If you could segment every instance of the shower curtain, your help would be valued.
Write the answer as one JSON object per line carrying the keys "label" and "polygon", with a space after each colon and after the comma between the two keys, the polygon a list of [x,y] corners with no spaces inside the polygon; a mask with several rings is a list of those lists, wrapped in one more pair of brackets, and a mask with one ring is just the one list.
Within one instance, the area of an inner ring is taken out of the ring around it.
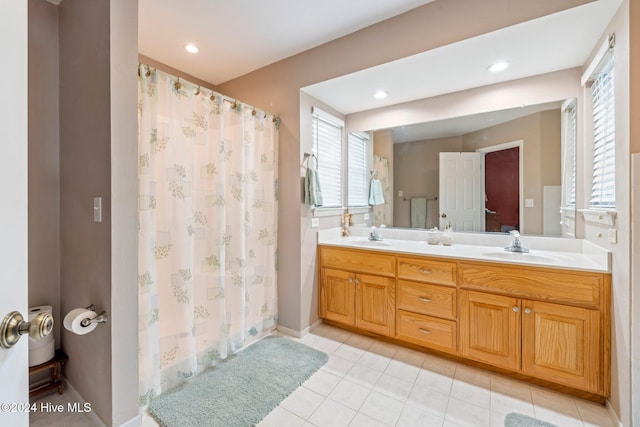
{"label": "shower curtain", "polygon": [[378,172],[378,178],[380,181],[382,186],[384,199],[387,203],[373,206],[373,225],[379,226],[383,224],[390,227],[393,223],[392,214],[392,204],[393,198],[391,192],[389,180],[389,163],[388,159],[374,154],[374,159],[373,168]]}
{"label": "shower curtain", "polygon": [[143,65],[139,70],[139,335],[140,405],[145,407],[154,396],[225,358],[273,329],[277,320],[276,272],[277,268],[277,163],[278,119],[271,115]]}

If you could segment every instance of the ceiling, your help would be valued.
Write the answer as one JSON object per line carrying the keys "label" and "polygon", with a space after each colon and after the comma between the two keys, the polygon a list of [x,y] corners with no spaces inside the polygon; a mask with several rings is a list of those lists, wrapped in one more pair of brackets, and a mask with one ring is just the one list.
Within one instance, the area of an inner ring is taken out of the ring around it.
{"label": "ceiling", "polygon": [[560,109],[562,101],[554,102],[492,112],[478,114],[455,118],[429,122],[395,127],[391,129],[394,143],[402,143],[414,141],[419,141],[457,136],[463,135],[530,115],[538,112],[556,109]]}
{"label": "ceiling", "polygon": [[[213,84],[217,85],[283,59],[325,43],[430,2],[434,0],[324,0],[311,2],[307,0],[139,0],[139,52],[144,55]],[[200,53],[195,55],[187,53],[183,48],[188,42],[200,47]]]}

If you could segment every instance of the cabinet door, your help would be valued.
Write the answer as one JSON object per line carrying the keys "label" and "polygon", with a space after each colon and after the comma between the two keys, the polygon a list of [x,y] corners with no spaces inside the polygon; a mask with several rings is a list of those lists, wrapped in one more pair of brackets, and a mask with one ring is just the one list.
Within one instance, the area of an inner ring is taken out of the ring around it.
{"label": "cabinet door", "polygon": [[351,273],[339,270],[323,268],[322,273],[320,303],[321,317],[338,322],[351,325],[354,325],[355,301],[355,291],[354,287],[355,281],[355,276]]}
{"label": "cabinet door", "polygon": [[390,278],[379,276],[361,274],[356,276],[356,308],[355,325],[360,328],[373,332],[390,336],[395,336],[395,280]]}
{"label": "cabinet door", "polygon": [[468,291],[460,291],[460,342],[461,352],[464,357],[501,367],[512,369],[520,369],[520,300],[515,298]]}
{"label": "cabinet door", "polygon": [[600,316],[599,311],[544,302],[523,300],[522,305],[523,309],[522,322],[523,333],[522,352],[524,373],[591,392],[602,393],[602,385],[600,379],[602,375],[602,366],[600,354]]}

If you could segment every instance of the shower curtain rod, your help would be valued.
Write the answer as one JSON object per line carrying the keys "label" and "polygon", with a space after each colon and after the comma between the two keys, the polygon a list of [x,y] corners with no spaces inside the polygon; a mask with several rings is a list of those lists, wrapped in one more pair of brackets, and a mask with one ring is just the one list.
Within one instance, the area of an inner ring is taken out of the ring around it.
{"label": "shower curtain rod", "polygon": [[174,84],[176,89],[181,89],[183,81],[184,82],[197,88],[193,95],[201,95],[201,88],[211,92],[210,99],[213,101],[216,97],[220,97],[223,102],[228,102],[232,105],[232,109],[237,109],[241,106],[252,109],[252,116],[257,115],[257,111],[261,111],[264,115],[263,119],[270,115],[273,117],[273,122],[279,125],[280,121],[279,116],[262,109],[260,109],[235,99],[222,94],[214,90],[192,82],[188,80],[170,73],[143,63],[139,63],[138,68],[138,76],[141,76],[141,66],[146,68],[145,76],[148,77],[155,71],[161,72],[176,80]]}

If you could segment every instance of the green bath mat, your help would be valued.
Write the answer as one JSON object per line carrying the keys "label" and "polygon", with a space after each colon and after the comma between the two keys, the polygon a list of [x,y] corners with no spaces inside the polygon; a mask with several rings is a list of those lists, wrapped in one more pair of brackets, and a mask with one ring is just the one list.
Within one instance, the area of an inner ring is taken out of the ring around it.
{"label": "green bath mat", "polygon": [[259,422],[273,409],[324,364],[329,359],[326,354],[284,337],[276,336],[268,336],[226,360],[216,367],[205,371],[177,387],[162,394],[152,401],[149,408],[151,414],[162,427],[240,427],[253,426]]}
{"label": "green bath mat", "polygon": [[505,417],[504,424],[505,427],[558,427],[555,425],[547,422],[541,421],[525,415],[517,413],[510,413]]}

